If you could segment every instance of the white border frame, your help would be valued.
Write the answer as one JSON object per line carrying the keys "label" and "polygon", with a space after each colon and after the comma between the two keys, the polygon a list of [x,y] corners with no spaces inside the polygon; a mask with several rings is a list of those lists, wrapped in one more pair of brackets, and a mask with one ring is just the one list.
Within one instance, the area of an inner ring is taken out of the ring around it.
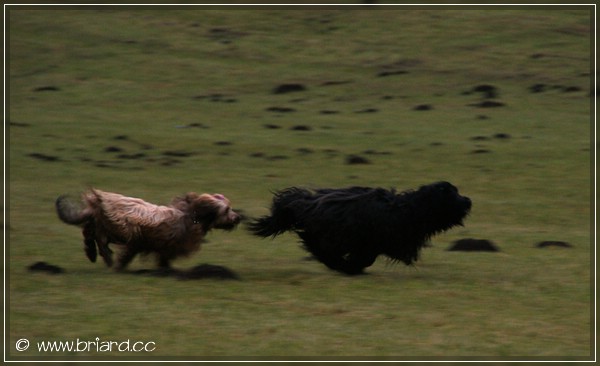
{"label": "white border frame", "polygon": [[[397,4],[346,4],[324,3],[296,4],[283,4],[279,3],[269,4],[174,4],[92,4],[88,3],[40,4],[3,4],[4,43],[3,82],[4,102],[3,151],[3,216],[4,220],[3,241],[4,250],[3,291],[3,312],[4,316],[3,325],[3,362],[28,363],[89,363],[108,363],[112,362],[127,363],[155,363],[159,362],[188,363],[258,363],[312,363],[316,362],[373,363],[479,363],[503,362],[510,363],[536,363],[597,362],[597,301],[597,268],[596,264],[597,252],[597,239],[596,235],[597,223],[597,214],[596,210],[597,194],[596,166],[597,146],[596,142],[597,132],[596,128],[597,114],[597,21],[597,4],[581,3],[572,4],[540,3],[513,3],[495,4],[444,3],[422,4],[417,3]],[[463,6],[467,7],[490,6],[537,6],[541,7],[580,6],[589,6],[594,8],[594,27],[593,31],[594,49],[594,103],[593,107],[594,125],[594,152],[593,161],[594,167],[593,188],[594,224],[593,247],[594,261],[593,295],[594,317],[593,360],[574,361],[564,360],[449,360],[438,361],[418,360],[413,361],[391,360],[371,360],[367,361],[355,360],[324,361],[318,360],[188,360],[184,361],[154,360],[117,360],[113,361],[105,360],[7,360],[8,352],[6,348],[7,336],[6,332],[7,328],[7,291],[7,248],[6,235],[8,226],[7,217],[7,204],[6,162],[7,150],[6,137],[7,108],[7,91],[6,87],[7,81],[6,65],[7,27],[7,7],[18,7],[45,6],[49,7],[64,6],[96,7],[123,6],[167,6],[171,7],[214,6],[248,7],[253,6],[277,6],[298,7],[321,6],[367,6],[403,7],[416,6]]]}

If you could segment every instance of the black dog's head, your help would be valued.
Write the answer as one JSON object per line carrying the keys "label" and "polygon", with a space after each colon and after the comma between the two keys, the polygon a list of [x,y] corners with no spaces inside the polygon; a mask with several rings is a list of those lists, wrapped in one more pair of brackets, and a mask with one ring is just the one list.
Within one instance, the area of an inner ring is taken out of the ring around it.
{"label": "black dog's head", "polygon": [[430,226],[430,230],[434,232],[439,232],[444,231],[454,226],[463,224],[463,220],[469,213],[472,205],[471,201],[468,197],[460,195],[457,188],[449,182],[438,182],[431,184],[422,186],[414,193],[420,208],[427,217],[426,221]]}

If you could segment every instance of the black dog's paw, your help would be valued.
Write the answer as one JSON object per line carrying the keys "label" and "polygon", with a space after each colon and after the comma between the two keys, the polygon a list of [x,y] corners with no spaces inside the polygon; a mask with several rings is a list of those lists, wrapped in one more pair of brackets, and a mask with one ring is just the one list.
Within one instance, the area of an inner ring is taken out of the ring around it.
{"label": "black dog's paw", "polygon": [[58,266],[52,265],[42,261],[33,264],[28,267],[29,271],[36,272],[47,272],[53,274],[60,274],[65,272],[66,271],[62,268]]}

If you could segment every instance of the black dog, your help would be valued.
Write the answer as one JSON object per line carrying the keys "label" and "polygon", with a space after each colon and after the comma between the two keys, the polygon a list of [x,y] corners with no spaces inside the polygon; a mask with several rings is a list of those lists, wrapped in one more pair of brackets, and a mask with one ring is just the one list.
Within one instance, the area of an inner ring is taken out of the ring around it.
{"label": "black dog", "polygon": [[310,190],[294,187],[275,193],[271,209],[271,215],[260,218],[249,224],[249,229],[256,235],[263,237],[276,236],[286,231],[295,231],[302,240],[305,249],[310,252],[320,261],[330,268],[351,275],[363,273],[364,268],[371,266],[380,254],[409,265],[418,259],[419,251],[433,235],[447,230],[456,225],[460,225],[471,209],[471,200],[467,197],[459,195],[457,188],[446,181],[420,187],[417,191],[398,192],[381,188],[355,187],[340,189],[322,189]]}

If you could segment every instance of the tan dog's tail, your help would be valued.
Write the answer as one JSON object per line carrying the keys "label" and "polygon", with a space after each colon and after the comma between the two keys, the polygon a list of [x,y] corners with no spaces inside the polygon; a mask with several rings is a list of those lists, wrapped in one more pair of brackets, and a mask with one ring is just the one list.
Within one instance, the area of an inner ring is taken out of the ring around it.
{"label": "tan dog's tail", "polygon": [[82,204],[74,202],[67,195],[63,195],[58,197],[55,203],[56,210],[59,218],[64,222],[68,224],[77,225],[82,225],[88,221],[92,217],[92,213],[90,209],[86,207],[82,207]]}
{"label": "tan dog's tail", "polygon": [[74,225],[83,226],[84,244],[84,248],[86,255],[91,262],[95,262],[97,257],[97,252],[94,229],[94,225],[91,221],[93,212],[89,206],[85,206],[81,203],[75,202],[66,195],[58,197],[55,204],[58,216],[65,223]]}

